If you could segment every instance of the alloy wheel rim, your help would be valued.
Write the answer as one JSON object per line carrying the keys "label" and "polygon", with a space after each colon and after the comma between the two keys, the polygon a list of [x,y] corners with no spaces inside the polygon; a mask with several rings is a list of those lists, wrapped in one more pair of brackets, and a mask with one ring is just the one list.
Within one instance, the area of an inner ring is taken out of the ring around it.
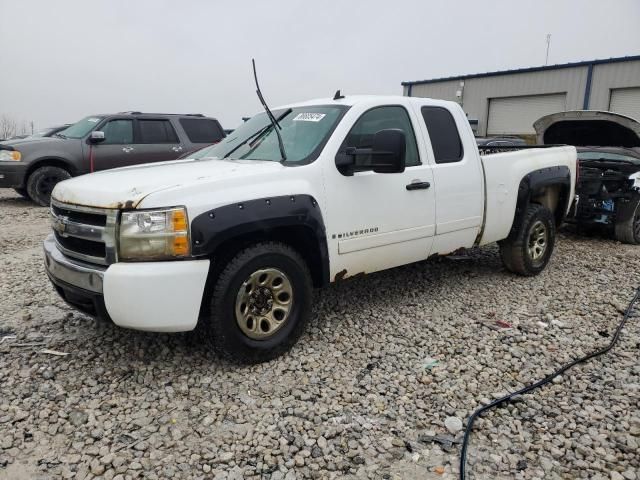
{"label": "alloy wheel rim", "polygon": [[544,255],[547,249],[548,241],[548,234],[546,226],[543,222],[539,220],[535,222],[530,231],[528,245],[529,254],[532,260],[536,261],[541,259]]}
{"label": "alloy wheel rim", "polygon": [[242,283],[236,297],[235,314],[238,326],[245,335],[255,340],[265,340],[271,337],[285,325],[289,319],[293,303],[293,287],[288,277],[280,270],[273,268],[264,268],[254,272]]}

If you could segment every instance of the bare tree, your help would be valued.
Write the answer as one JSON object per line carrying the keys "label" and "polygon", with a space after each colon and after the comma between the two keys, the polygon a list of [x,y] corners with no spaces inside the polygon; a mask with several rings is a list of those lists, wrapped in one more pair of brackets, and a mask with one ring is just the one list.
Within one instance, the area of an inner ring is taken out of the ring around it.
{"label": "bare tree", "polygon": [[7,115],[2,115],[0,118],[0,139],[7,139],[17,134],[18,130],[18,124],[16,120],[11,117]]}

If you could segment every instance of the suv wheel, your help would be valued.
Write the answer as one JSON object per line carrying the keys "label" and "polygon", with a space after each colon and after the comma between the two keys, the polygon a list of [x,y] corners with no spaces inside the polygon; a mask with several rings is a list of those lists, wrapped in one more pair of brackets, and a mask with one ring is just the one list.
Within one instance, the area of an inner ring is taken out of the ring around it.
{"label": "suv wheel", "polygon": [[41,206],[49,206],[51,198],[51,193],[56,184],[71,177],[68,171],[62,168],[53,166],[44,166],[36,169],[29,177],[27,183],[27,191],[30,198],[36,203]]}
{"label": "suv wheel", "polygon": [[640,199],[635,198],[630,201],[623,203],[619,200],[616,206],[617,208],[615,228],[615,235],[616,239],[623,243],[632,244],[640,244]]}
{"label": "suv wheel", "polygon": [[510,271],[526,276],[538,275],[546,266],[549,261],[555,245],[555,221],[550,210],[540,204],[529,204],[521,228],[513,238],[510,237],[500,243],[500,252],[504,266]]}
{"label": "suv wheel", "polygon": [[257,363],[270,360],[284,353],[295,343],[302,333],[310,315],[312,292],[312,279],[306,263],[297,251],[285,244],[273,242],[266,242],[251,246],[240,252],[226,264],[216,281],[210,300],[210,315],[203,319],[207,338],[220,355],[235,362],[246,363]]}
{"label": "suv wheel", "polygon": [[26,188],[14,188],[14,191],[20,195],[20,196],[25,198],[29,198],[29,196]]}

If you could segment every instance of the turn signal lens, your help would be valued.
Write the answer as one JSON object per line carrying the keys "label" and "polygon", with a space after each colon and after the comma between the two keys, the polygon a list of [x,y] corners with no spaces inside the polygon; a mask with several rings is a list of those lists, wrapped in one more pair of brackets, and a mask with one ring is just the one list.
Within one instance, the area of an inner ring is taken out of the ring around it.
{"label": "turn signal lens", "polygon": [[172,247],[172,252],[174,256],[187,256],[190,250],[189,247],[188,238],[185,236],[177,236],[179,237],[174,237]]}
{"label": "turn signal lens", "polygon": [[182,232],[182,231],[186,232],[188,228],[186,214],[183,210],[173,210],[172,213],[172,224],[174,232]]}

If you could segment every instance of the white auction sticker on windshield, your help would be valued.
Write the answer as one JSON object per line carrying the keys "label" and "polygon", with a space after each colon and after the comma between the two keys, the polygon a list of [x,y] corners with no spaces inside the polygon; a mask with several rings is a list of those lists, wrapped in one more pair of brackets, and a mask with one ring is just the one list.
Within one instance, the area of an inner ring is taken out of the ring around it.
{"label": "white auction sticker on windshield", "polygon": [[88,118],[87,121],[91,123],[96,123],[101,119],[97,118]]}
{"label": "white auction sticker on windshield", "polygon": [[295,118],[294,116],[293,121],[298,121],[317,122],[321,121],[326,115],[327,114],[317,113],[305,112],[303,113],[299,113]]}

